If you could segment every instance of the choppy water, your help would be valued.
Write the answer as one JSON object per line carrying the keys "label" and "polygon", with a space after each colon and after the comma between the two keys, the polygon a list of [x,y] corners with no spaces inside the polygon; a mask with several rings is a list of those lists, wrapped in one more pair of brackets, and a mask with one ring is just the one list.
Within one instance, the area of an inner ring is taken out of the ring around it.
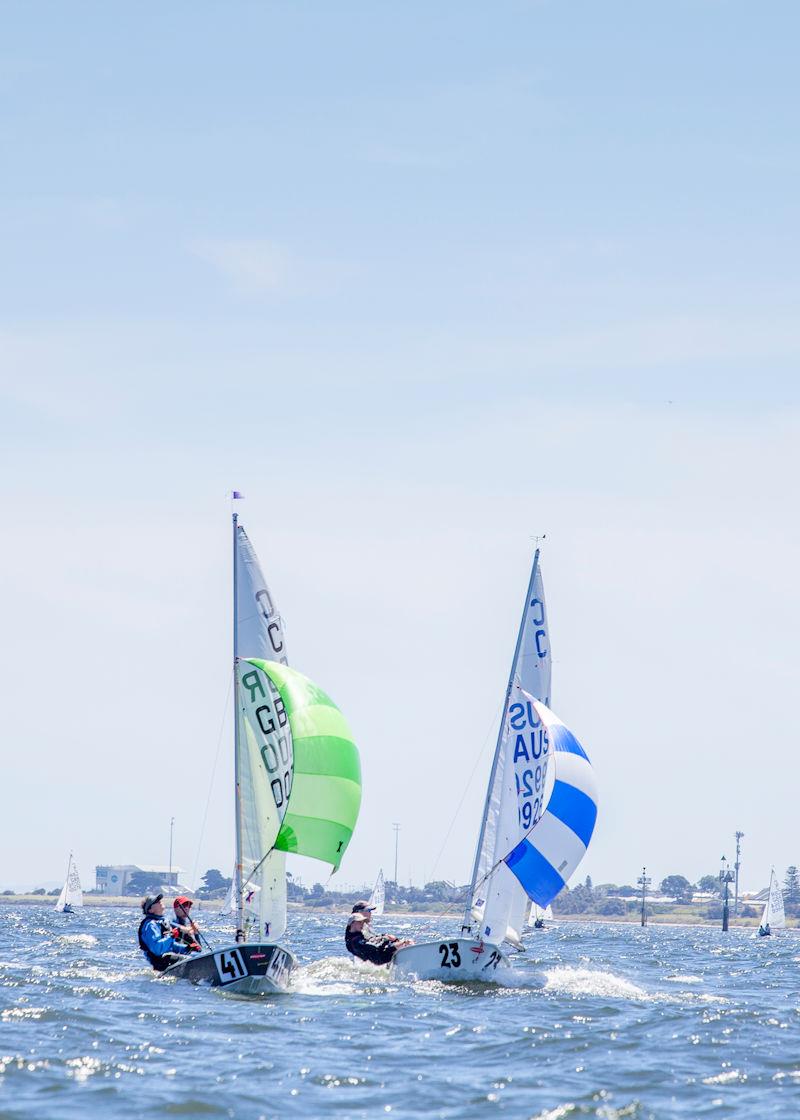
{"label": "choppy water", "polygon": [[[135,944],[137,911],[92,909],[70,919],[39,907],[4,907],[0,912],[0,1118],[138,1117],[147,1112],[190,1118],[230,1117],[437,1118],[507,1117],[544,1120],[598,1118],[793,1117],[800,1115],[800,938],[792,933],[758,941],[745,931],[601,925],[562,922],[532,937],[506,988],[392,982],[384,969],[353,965],[343,954],[341,917],[293,916],[290,943],[303,964],[291,994],[252,1001],[157,977],[144,965]],[[431,919],[402,919],[394,928],[421,938],[448,931]],[[211,937],[219,921],[209,916],[204,924]]]}

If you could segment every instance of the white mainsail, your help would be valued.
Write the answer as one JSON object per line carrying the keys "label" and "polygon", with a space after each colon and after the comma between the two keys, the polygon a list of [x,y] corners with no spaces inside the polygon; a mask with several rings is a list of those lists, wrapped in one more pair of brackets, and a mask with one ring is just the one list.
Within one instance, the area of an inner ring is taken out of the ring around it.
{"label": "white mainsail", "polygon": [[[503,940],[519,946],[530,903],[525,890],[503,860],[543,812],[546,792],[548,739],[545,729],[531,702],[534,697],[549,706],[551,689],[551,652],[539,552],[537,548],[535,555],[508,685],[473,872],[470,900],[465,917],[465,928],[471,928],[473,922],[478,922],[484,936],[498,943]],[[490,936],[485,933],[487,927],[494,932]]]}
{"label": "white mainsail", "polygon": [[[286,853],[271,850],[284,816],[291,778],[291,735],[277,721],[276,711],[282,707],[277,691],[269,678],[247,665],[237,669],[237,856],[232,885],[234,904],[243,921],[246,939],[277,940],[286,928]],[[234,657],[256,657],[288,664],[283,624],[268,588],[256,554],[247,534],[234,514],[235,588]],[[279,798],[277,785],[264,783],[263,769],[268,757],[281,783],[288,768],[286,796]]]}
{"label": "white mainsail", "polygon": [[380,869],[369,899],[368,905],[372,910],[374,914],[379,916],[384,913],[385,901],[385,882],[382,869]]}
{"label": "white mainsail", "polygon": [[244,529],[236,520],[235,528],[236,598],[236,619],[235,652],[237,656],[256,657],[288,664],[283,621],[274,603],[254,549]]}
{"label": "white mainsail", "polygon": [[765,932],[785,927],[785,914],[783,896],[780,883],[772,868],[768,895],[762,916],[760,929]]}
{"label": "white mainsail", "polygon": [[68,907],[72,909],[83,906],[83,895],[78,870],[73,858],[74,854],[70,853],[65,881],[54,908],[56,912],[64,912]]}

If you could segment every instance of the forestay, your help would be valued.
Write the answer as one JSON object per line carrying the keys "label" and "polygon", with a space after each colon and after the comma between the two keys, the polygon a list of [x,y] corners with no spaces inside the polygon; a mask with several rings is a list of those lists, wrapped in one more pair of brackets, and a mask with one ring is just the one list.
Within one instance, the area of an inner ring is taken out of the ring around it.
{"label": "forestay", "polygon": [[551,650],[541,569],[538,549],[535,554],[505,700],[478,846],[464,928],[470,929],[474,921],[493,930],[496,943],[506,940],[519,945],[529,906],[528,896],[502,860],[543,812],[548,744],[544,729],[530,702],[520,692],[549,704],[551,692]]}

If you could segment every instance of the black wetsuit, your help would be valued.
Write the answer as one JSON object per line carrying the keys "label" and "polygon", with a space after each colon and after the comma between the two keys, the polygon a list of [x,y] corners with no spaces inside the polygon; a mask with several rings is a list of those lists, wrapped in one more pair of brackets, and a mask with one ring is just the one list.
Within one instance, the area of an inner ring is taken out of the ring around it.
{"label": "black wetsuit", "polygon": [[348,924],[345,933],[345,943],[349,952],[356,957],[377,965],[389,964],[396,952],[396,943],[385,936],[366,937],[361,929],[353,931]]}

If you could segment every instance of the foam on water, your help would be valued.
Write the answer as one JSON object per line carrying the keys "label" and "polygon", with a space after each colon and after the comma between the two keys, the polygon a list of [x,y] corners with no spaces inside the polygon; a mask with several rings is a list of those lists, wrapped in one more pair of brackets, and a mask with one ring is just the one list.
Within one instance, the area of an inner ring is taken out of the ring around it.
{"label": "foam on water", "polygon": [[557,967],[545,971],[545,990],[581,996],[597,996],[614,999],[633,1000],[647,1000],[653,998],[641,988],[629,981],[608,972],[596,971],[583,968]]}

